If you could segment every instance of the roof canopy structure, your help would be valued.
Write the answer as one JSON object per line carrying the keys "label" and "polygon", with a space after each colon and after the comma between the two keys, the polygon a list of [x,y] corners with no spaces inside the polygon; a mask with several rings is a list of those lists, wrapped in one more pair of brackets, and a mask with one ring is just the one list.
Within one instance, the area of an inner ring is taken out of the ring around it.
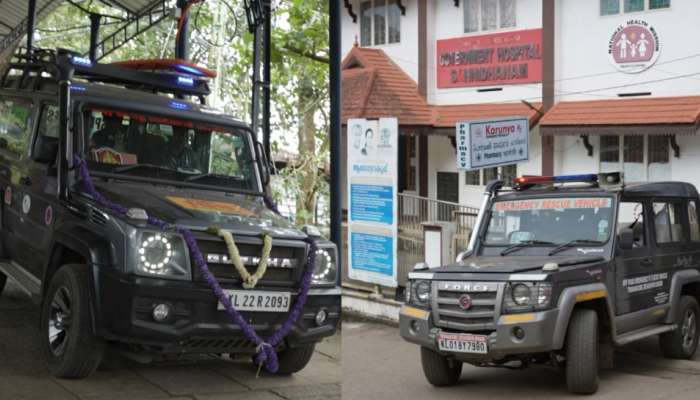
{"label": "roof canopy structure", "polygon": [[[101,55],[106,55],[134,36],[130,35],[125,36],[126,27],[133,27],[135,23],[139,34],[164,18],[167,14],[168,4],[174,2],[166,0],[98,0],[104,4],[122,10],[127,14],[122,26],[114,33],[104,38],[100,44],[102,51]],[[5,59],[11,54],[5,54],[13,51],[17,44],[27,32],[28,24],[29,0],[13,0],[11,1],[0,1],[0,58]],[[36,0],[36,24],[48,15],[59,6],[67,2],[82,8],[81,2],[74,0]]]}

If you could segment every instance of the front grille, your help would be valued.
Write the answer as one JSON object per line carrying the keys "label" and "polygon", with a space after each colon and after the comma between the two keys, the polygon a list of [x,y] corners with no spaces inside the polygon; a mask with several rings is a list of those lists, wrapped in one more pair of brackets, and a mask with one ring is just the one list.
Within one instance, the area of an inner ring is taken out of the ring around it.
{"label": "front grille", "polygon": [[[500,313],[500,306],[502,302],[504,285],[496,282],[471,282],[437,281],[433,283],[432,294],[432,307],[436,326],[467,331],[490,330],[495,328],[496,321]],[[471,306],[464,310],[460,305],[460,297],[466,294],[471,300]]]}
{"label": "front grille", "polygon": [[[283,259],[292,260],[296,262],[280,267],[269,264],[263,279],[258,282],[258,286],[295,286],[300,280],[304,269],[307,249],[305,242],[283,241],[274,241],[270,255],[270,259]],[[234,265],[226,260],[212,261],[218,257],[208,257],[208,255],[229,255],[224,241],[220,238],[211,236],[197,239],[197,243],[213,275],[222,283],[227,284],[240,285],[241,279]],[[263,245],[262,240],[258,237],[236,237],[235,241],[242,259],[247,257],[251,259],[260,257]],[[195,280],[204,281],[199,269],[193,265]],[[245,265],[250,274],[256,273],[257,266],[257,259],[254,265]]]}

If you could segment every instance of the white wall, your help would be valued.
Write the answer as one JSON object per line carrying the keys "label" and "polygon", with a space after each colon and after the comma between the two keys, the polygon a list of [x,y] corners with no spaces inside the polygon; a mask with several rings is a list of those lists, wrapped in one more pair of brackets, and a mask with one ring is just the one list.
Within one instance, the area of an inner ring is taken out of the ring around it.
{"label": "white wall", "polygon": [[[691,78],[673,79],[655,83],[644,83],[649,81],[672,78],[678,75],[699,72],[700,56],[681,61],[669,62],[676,59],[700,53],[700,24],[694,23],[700,12],[700,0],[671,0],[671,8],[609,16],[600,16],[598,0],[558,0],[557,5],[555,51],[556,90],[560,95],[558,101],[591,100],[617,97],[618,93],[643,92],[651,91],[653,96],[667,96],[700,95],[700,75]],[[607,45],[615,29],[631,19],[642,19],[653,25],[659,34],[661,49],[657,63],[646,71],[636,74],[619,73],[609,60]],[[625,88],[598,89],[621,85],[632,85]],[[584,94],[567,94],[581,91],[592,91]],[[587,78],[573,79],[577,77],[595,75]]]}
{"label": "white wall", "polygon": [[[403,0],[403,3],[406,8],[406,15],[401,15],[401,38],[400,43],[380,45],[371,47],[381,49],[405,72],[416,82],[418,78],[418,66],[417,62],[418,58],[417,48],[418,38],[418,13],[417,0]],[[357,15],[357,23],[353,23],[352,20],[344,6],[342,11],[343,15],[342,22],[342,53],[343,57],[349,52],[355,42],[355,37],[359,43],[360,37],[360,0],[351,0],[353,10]]]}
{"label": "white wall", "polygon": [[501,30],[464,34],[464,1],[459,1],[459,8],[455,7],[453,0],[429,0],[428,16],[428,102],[432,104],[462,104],[513,101],[524,99],[534,102],[541,98],[541,84],[496,85],[493,87],[502,87],[503,91],[487,92],[477,92],[477,89],[487,88],[489,86],[445,89],[437,89],[437,40],[461,37],[474,36],[502,32],[540,28],[542,15],[541,0],[518,0],[516,6],[516,27]]}

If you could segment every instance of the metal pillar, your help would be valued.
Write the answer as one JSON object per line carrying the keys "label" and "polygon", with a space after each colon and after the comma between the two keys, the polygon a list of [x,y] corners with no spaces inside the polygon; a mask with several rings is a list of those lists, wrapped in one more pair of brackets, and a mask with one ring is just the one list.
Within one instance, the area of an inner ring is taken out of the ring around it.
{"label": "metal pillar", "polygon": [[35,26],[36,14],[36,0],[28,0],[27,23],[27,50],[30,55],[33,50],[33,35]]}
{"label": "metal pillar", "polygon": [[330,165],[331,172],[330,193],[330,207],[331,239],[336,245],[338,249],[338,264],[341,271],[343,266],[342,222],[341,175],[341,142],[342,138],[341,113],[341,12],[342,8],[340,0],[329,0],[329,35],[330,57],[330,72],[329,76],[330,84]]}
{"label": "metal pillar", "polygon": [[102,15],[96,14],[90,14],[90,19],[91,23],[90,28],[90,40],[89,57],[92,62],[97,61],[97,50],[99,39],[99,33],[101,22]]}
{"label": "metal pillar", "polygon": [[189,58],[188,49],[189,27],[189,23],[188,0],[177,0],[177,6],[180,10],[181,15],[181,19],[177,36],[175,55],[176,58],[186,60]]}
{"label": "metal pillar", "polygon": [[[542,50],[543,73],[542,96],[542,105],[541,112],[546,113],[554,105],[555,95],[555,59],[555,0],[543,0],[542,24],[543,28],[542,39],[543,43]],[[542,136],[541,150],[542,154],[542,175],[554,175],[554,140],[553,136]]]}
{"label": "metal pillar", "polygon": [[271,82],[271,0],[265,0],[263,7],[264,20],[263,27],[264,34],[263,43],[263,80],[262,89],[263,95],[262,114],[263,147],[266,154],[267,160],[272,160],[271,153],[271,133],[270,122],[271,90],[270,86]]}

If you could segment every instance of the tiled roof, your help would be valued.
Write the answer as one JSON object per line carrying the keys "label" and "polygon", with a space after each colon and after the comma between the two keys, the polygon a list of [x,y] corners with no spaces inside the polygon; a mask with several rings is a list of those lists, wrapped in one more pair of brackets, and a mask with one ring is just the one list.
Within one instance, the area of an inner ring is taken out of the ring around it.
{"label": "tiled roof", "polygon": [[[415,125],[442,128],[454,127],[458,121],[499,117],[520,116],[528,116],[532,127],[540,117],[540,113],[523,103],[498,103],[432,106],[419,93],[416,83],[380,49],[372,49],[355,46],[346,57],[342,66],[342,119],[345,124],[348,118],[377,118],[389,116],[397,116],[400,125]],[[532,106],[539,108],[539,103]]]}
{"label": "tiled roof", "polygon": [[401,125],[431,125],[432,111],[423,97],[419,95],[416,83],[380,49],[369,49],[355,46],[346,57],[342,66],[342,83],[343,87],[342,112],[343,123],[349,118],[376,118],[390,116],[397,116]]}
{"label": "tiled roof", "polygon": [[455,127],[457,122],[468,120],[475,120],[489,118],[511,117],[515,116],[522,117],[528,117],[530,126],[535,126],[541,114],[535,110],[540,108],[540,103],[532,103],[532,108],[524,103],[482,103],[480,104],[450,105],[434,106],[435,116],[433,125],[436,127]]}
{"label": "tiled roof", "polygon": [[684,97],[667,97],[608,100],[561,102],[554,106],[540,121],[541,126],[568,126],[577,125],[581,126],[612,125],[648,125],[671,124],[697,124],[700,118],[700,96],[688,96]]}

